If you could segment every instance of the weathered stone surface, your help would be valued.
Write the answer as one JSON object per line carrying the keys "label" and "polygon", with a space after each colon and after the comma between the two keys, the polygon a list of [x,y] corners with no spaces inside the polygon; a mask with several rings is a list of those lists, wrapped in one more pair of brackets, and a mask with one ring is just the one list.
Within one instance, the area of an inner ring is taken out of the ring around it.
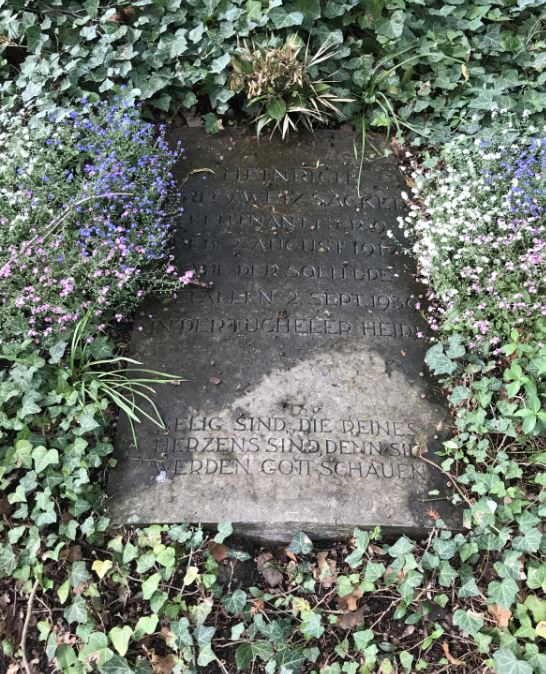
{"label": "weathered stone surface", "polygon": [[190,288],[173,301],[148,300],[136,318],[132,354],[149,367],[182,375],[187,382],[157,388],[157,402],[167,426],[165,433],[146,423],[138,429],[138,447],[134,447],[123,423],[118,436],[118,466],[112,474],[110,511],[116,522],[142,523],[184,521],[211,523],[229,519],[243,533],[265,540],[288,540],[298,528],[318,537],[341,537],[357,526],[417,533],[431,526],[430,507],[449,518],[445,501],[427,498],[429,490],[445,491],[445,477],[416,456],[416,447],[428,448],[428,459],[439,446],[445,411],[422,372],[425,343],[415,337],[426,325],[414,306],[420,291],[415,283],[413,263],[387,234],[403,211],[401,178],[394,158],[378,158],[365,164],[361,192],[358,196],[352,134],[338,131],[257,143],[253,138],[235,131],[208,138],[198,128],[178,131],[187,153],[179,166],[179,180],[185,182],[186,212],[175,239],[179,269],[203,268],[202,280],[213,281],[213,289]]}

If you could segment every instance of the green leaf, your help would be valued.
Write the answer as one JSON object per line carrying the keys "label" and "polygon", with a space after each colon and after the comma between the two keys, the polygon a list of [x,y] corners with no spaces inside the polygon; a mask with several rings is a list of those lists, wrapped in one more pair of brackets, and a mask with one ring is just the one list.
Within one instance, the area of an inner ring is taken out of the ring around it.
{"label": "green leaf", "polygon": [[410,674],[414,658],[412,654],[407,651],[400,651],[399,656],[400,663],[406,673],[406,674]]}
{"label": "green leaf", "polygon": [[240,589],[236,589],[232,594],[225,597],[222,601],[226,609],[230,614],[235,615],[243,611],[246,604],[247,598],[247,593]]}
{"label": "green leaf", "polygon": [[300,630],[306,639],[319,638],[322,636],[325,630],[321,623],[321,615],[311,611],[307,611],[302,616],[303,620],[300,626]]}
{"label": "green leaf", "polygon": [[470,610],[458,609],[453,613],[453,624],[471,636],[473,636],[483,627],[484,623],[483,617]]}
{"label": "green leaf", "polygon": [[186,571],[183,581],[184,585],[187,586],[191,585],[199,576],[199,568],[196,566],[189,566]]}
{"label": "green leaf", "polygon": [[91,577],[91,576],[87,569],[86,562],[82,561],[77,561],[72,564],[69,580],[71,586],[76,587],[80,586],[86,583]]}
{"label": "green leaf", "polygon": [[276,98],[271,100],[267,103],[266,108],[267,112],[272,119],[279,121],[282,119],[286,112],[286,105],[283,99],[279,98]]}
{"label": "green leaf", "polygon": [[70,584],[69,580],[64,581],[57,589],[57,594],[62,605],[65,603],[69,595],[70,589]]}
{"label": "green leaf", "polygon": [[511,649],[507,648],[503,648],[495,652],[494,657],[497,673],[498,674],[532,674],[533,668],[526,662],[518,659]]}
{"label": "green leaf", "polygon": [[499,605],[500,606],[505,609],[509,609],[515,600],[519,590],[518,586],[515,580],[511,578],[505,578],[500,581],[493,581],[488,584],[488,600]]}
{"label": "green leaf", "polygon": [[58,364],[62,358],[65,352],[68,343],[62,340],[55,343],[49,350],[50,358],[48,363],[54,364]]}
{"label": "green leaf", "polygon": [[298,531],[294,536],[288,548],[290,551],[297,555],[305,555],[310,553],[313,549],[313,543],[309,537],[302,531]]}
{"label": "green leaf", "polygon": [[152,615],[140,617],[137,622],[134,631],[134,637],[135,641],[140,640],[145,635],[153,634],[156,630],[158,623],[158,617],[156,614],[152,614]]}
{"label": "green leaf", "polygon": [[160,573],[154,573],[154,574],[142,582],[142,592],[144,600],[149,600],[157,589],[158,589],[161,578]]}
{"label": "green leaf", "polygon": [[273,24],[274,28],[278,30],[283,29],[302,24],[304,20],[304,13],[296,11],[289,12],[282,7],[275,7],[269,11],[268,15],[270,20]]}
{"label": "green leaf", "polygon": [[441,343],[437,343],[428,349],[425,358],[426,363],[435,375],[447,374],[451,374],[455,372],[457,368],[457,363],[451,360],[444,352],[443,346]]}
{"label": "green leaf", "polygon": [[210,71],[213,73],[219,73],[223,72],[230,62],[231,58],[230,54],[228,53],[214,59],[210,66]]}
{"label": "green leaf", "polygon": [[246,669],[252,662],[254,658],[252,647],[252,643],[245,643],[240,645],[237,649],[235,653],[235,659],[236,665],[239,670]]}
{"label": "green leaf", "polygon": [[403,31],[406,14],[400,10],[396,10],[387,17],[383,17],[379,18],[376,24],[376,33],[379,41],[383,43],[391,40],[395,40],[401,37]]}
{"label": "green leaf", "polygon": [[135,674],[135,670],[131,667],[125,657],[115,654],[103,664],[99,666],[99,670],[100,674]]}
{"label": "green leaf", "polygon": [[400,537],[394,544],[388,548],[388,554],[393,557],[397,557],[405,555],[410,553],[414,548],[414,543],[406,537]]}
{"label": "green leaf", "polygon": [[86,623],[88,616],[88,610],[84,599],[81,595],[77,595],[74,600],[64,611],[64,616],[67,622],[71,623],[75,622],[80,623]]}
{"label": "green leaf", "polygon": [[233,528],[231,522],[220,522],[217,527],[217,533],[213,539],[215,543],[222,544],[226,538],[228,538],[233,532]]}
{"label": "green leaf", "polygon": [[297,674],[297,673],[305,661],[305,657],[303,649],[291,649],[287,648],[277,653],[277,663],[281,672],[284,667],[287,674]]}
{"label": "green leaf", "polygon": [[122,627],[116,626],[110,630],[109,635],[110,640],[116,651],[123,657],[127,652],[129,643],[133,635],[133,630],[127,624]]}
{"label": "green leaf", "polygon": [[222,120],[215,114],[211,112],[204,114],[203,118],[205,125],[205,129],[207,133],[213,135],[219,133],[223,128]]}
{"label": "green leaf", "polygon": [[49,465],[57,465],[59,462],[59,454],[57,449],[51,449],[47,450],[44,446],[37,446],[32,453],[32,457],[34,461],[35,469],[38,474],[44,471]]}

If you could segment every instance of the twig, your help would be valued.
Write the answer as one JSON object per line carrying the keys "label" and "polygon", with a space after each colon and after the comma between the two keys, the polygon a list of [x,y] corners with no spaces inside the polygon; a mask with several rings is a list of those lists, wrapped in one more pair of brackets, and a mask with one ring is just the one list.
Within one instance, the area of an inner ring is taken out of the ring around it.
{"label": "twig", "polygon": [[39,584],[39,580],[37,578],[34,583],[28,600],[27,609],[22,631],[20,647],[22,652],[22,659],[25,670],[28,674],[32,674],[32,673],[26,652],[26,642],[28,633],[28,629],[32,613],[32,609],[34,601]]}
{"label": "twig", "polygon": [[456,477],[450,473],[442,469],[438,464],[431,460],[425,457],[419,452],[418,458],[429,464],[438,470],[447,477],[448,477],[459,493],[468,505],[472,508],[473,504],[466,495],[459,485]]}

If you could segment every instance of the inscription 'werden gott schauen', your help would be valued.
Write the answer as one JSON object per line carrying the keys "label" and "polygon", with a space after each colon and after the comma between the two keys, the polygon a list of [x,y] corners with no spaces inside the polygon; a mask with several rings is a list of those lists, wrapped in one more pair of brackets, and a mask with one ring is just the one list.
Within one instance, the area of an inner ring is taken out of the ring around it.
{"label": "inscription 'werden gott schauen'", "polygon": [[437,429],[444,411],[432,400],[421,372],[424,346],[417,338],[425,323],[414,308],[420,291],[414,284],[412,263],[386,234],[402,210],[400,179],[393,159],[378,159],[365,165],[361,194],[357,194],[355,165],[350,134],[323,132],[285,144],[275,141],[257,144],[251,137],[234,132],[207,139],[196,129],[181,133],[187,155],[180,165],[180,180],[184,182],[186,213],[175,237],[177,261],[181,269],[195,268],[210,288],[189,288],[167,304],[149,301],[138,315],[132,353],[148,367],[182,373],[187,382],[157,390],[158,406],[167,425],[164,432],[144,423],[138,430],[139,447],[131,447],[128,433],[120,433],[120,466],[113,478],[113,514],[119,521],[232,521],[240,530],[266,540],[289,540],[297,528],[321,536],[342,536],[356,525],[414,529],[429,525],[425,507],[427,491],[440,485],[417,453],[440,442]]}

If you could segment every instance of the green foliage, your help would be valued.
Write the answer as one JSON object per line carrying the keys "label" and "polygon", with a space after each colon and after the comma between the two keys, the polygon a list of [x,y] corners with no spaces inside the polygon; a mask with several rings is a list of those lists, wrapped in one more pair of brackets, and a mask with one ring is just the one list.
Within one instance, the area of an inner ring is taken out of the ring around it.
{"label": "green foliage", "polygon": [[232,60],[234,72],[230,80],[231,87],[234,91],[246,93],[249,110],[257,110],[255,120],[258,138],[262,129],[270,125],[285,138],[289,132],[303,126],[312,131],[314,125],[327,123],[330,118],[342,118],[339,103],[351,103],[352,99],[342,98],[332,93],[329,81],[312,78],[311,73],[321,64],[336,57],[337,51],[329,48],[327,40],[312,56],[307,48],[302,53],[303,45],[296,35],[290,35],[282,47],[270,48],[254,44],[238,50]]}
{"label": "green foliage", "polygon": [[526,108],[540,117],[546,108],[545,79],[545,26],[542,1],[495,0],[478,6],[472,2],[403,2],[388,0],[365,3],[360,0],[312,0],[193,0],[189,3],[161,0],[120,1],[116,5],[100,0],[81,3],[74,0],[55,0],[47,6],[36,0],[0,1],[3,30],[0,39],[1,93],[6,101],[20,97],[25,106],[37,102],[46,107],[68,106],[74,98],[105,96],[124,83],[133,97],[149,102],[159,112],[190,108],[199,98],[217,115],[230,114],[237,103],[229,84],[231,55],[237,50],[239,40],[247,38],[276,49],[290,33],[297,32],[313,52],[328,38],[336,47],[337,57],[317,65],[317,77],[338,82],[331,90],[337,96],[356,100],[344,106],[344,115],[351,118],[363,111],[368,126],[384,127],[408,124],[433,142],[443,142],[456,127],[475,128],[471,116],[487,117],[493,104],[521,113]]}

